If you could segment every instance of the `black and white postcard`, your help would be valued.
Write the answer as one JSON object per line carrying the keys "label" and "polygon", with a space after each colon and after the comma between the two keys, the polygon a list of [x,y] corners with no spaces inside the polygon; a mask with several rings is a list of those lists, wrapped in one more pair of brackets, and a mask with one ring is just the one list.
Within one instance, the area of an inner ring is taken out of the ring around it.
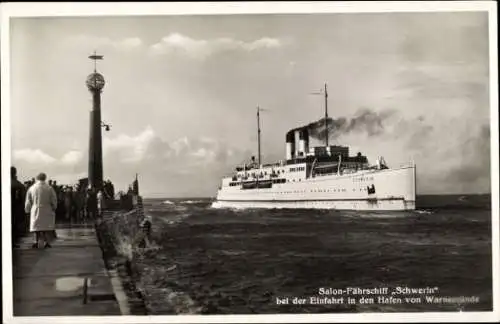
{"label": "black and white postcard", "polygon": [[464,322],[499,321],[499,175],[497,9],[494,1],[452,1],[374,2],[241,2],[1,4],[3,311],[5,323],[47,323],[276,322]]}

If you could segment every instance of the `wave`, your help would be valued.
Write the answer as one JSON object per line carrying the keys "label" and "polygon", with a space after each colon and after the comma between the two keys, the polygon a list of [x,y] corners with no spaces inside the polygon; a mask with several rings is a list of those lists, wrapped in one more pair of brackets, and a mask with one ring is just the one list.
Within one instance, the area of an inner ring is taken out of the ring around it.
{"label": "wave", "polygon": [[184,206],[176,206],[174,207],[175,211],[179,211],[180,212],[188,210],[188,208]]}
{"label": "wave", "polygon": [[428,210],[422,209],[424,210],[415,210],[415,213],[422,214],[433,214],[433,212]]}
{"label": "wave", "polygon": [[137,248],[135,252],[140,255],[140,254],[144,254],[149,252],[152,251],[158,251],[162,249],[162,247],[157,243],[153,241],[149,243],[151,244],[150,245],[144,248]]}
{"label": "wave", "polygon": [[182,213],[178,215],[177,214],[176,218],[181,219],[182,219],[192,216],[192,214],[190,213]]}
{"label": "wave", "polygon": [[240,250],[220,250],[219,253],[224,255],[233,256],[237,256],[242,255],[246,253],[246,251]]}
{"label": "wave", "polygon": [[[155,312],[162,313],[164,311],[173,312],[176,314],[187,315],[200,314],[204,308],[195,302],[188,293],[178,290],[179,288],[170,280],[164,279],[174,272],[179,271],[177,265],[173,265],[165,266],[157,265],[153,268],[145,268],[138,285],[146,300],[154,308]],[[158,281],[159,277],[163,280]]]}
{"label": "wave", "polygon": [[166,200],[161,203],[163,204],[172,205],[176,204],[175,203],[169,200]]}
{"label": "wave", "polygon": [[351,218],[374,219],[387,219],[402,218],[406,218],[411,215],[411,211],[375,211],[373,212],[367,211],[343,210],[339,211],[341,217]]}
{"label": "wave", "polygon": [[174,225],[182,222],[187,218],[193,215],[191,214],[193,213],[185,212],[183,213],[181,213],[173,215],[163,215],[156,218],[154,219],[157,219],[163,223],[167,225]]}
{"label": "wave", "polygon": [[167,225],[171,225],[175,224],[179,222],[179,220],[175,220],[163,218],[160,217],[159,219],[165,224]]}
{"label": "wave", "polygon": [[206,201],[200,200],[186,200],[188,201],[184,201],[181,203],[188,204],[194,204],[203,203]]}
{"label": "wave", "polygon": [[174,289],[170,288],[163,288],[162,296],[162,300],[172,307],[175,313],[178,314],[190,315],[199,314],[202,312],[203,308],[202,306],[198,306],[196,302],[187,293],[179,291],[175,291]]}

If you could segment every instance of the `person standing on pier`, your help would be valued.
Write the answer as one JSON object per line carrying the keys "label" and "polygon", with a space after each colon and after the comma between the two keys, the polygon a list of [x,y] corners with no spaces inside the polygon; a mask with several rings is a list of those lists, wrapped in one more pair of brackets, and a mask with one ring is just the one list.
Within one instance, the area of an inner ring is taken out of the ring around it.
{"label": "person standing on pier", "polygon": [[97,212],[97,217],[101,218],[102,216],[103,211],[106,207],[105,198],[104,194],[102,190],[99,190],[97,194],[97,208],[98,214]]}
{"label": "person standing on pier", "polygon": [[25,187],[17,178],[17,170],[15,167],[11,167],[11,208],[12,240],[13,247],[17,247],[17,244],[20,237],[25,234],[26,222],[26,218],[24,210]]}
{"label": "person standing on pier", "polygon": [[73,192],[73,199],[75,211],[75,220],[76,218],[77,222],[81,222],[84,221],[85,213],[84,208],[85,202],[84,204],[84,199],[85,199],[81,189],[79,185],[75,185]]}
{"label": "person standing on pier", "polygon": [[109,193],[111,200],[113,200],[115,196],[115,191],[113,183],[109,180],[108,179]]}
{"label": "person standing on pier", "polygon": [[73,189],[71,186],[67,186],[64,192],[65,213],[66,213],[65,217],[66,221],[68,221],[72,224],[76,223],[74,200]]}
{"label": "person standing on pier", "polygon": [[104,194],[106,199],[109,200],[113,200],[114,198],[114,187],[110,180],[108,180],[104,182]]}
{"label": "person standing on pier", "polygon": [[150,247],[151,243],[151,237],[152,221],[151,217],[148,215],[146,215],[140,225],[141,230],[138,234],[136,238],[136,242],[138,242],[138,247],[141,248],[145,248]]}
{"label": "person standing on pier", "polygon": [[57,200],[56,215],[56,219],[59,221],[64,221],[66,214],[65,196],[66,194],[65,189],[61,186],[57,186],[56,181],[53,182],[54,187],[53,188],[56,194]]}
{"label": "person standing on pier", "polygon": [[30,214],[30,232],[35,232],[36,243],[32,246],[35,248],[39,247],[42,240],[44,244],[43,247],[50,247],[50,235],[55,229],[55,213],[57,206],[57,196],[55,190],[45,182],[47,177],[45,173],[40,173],[36,178],[37,182],[32,186],[29,189],[26,196],[25,207],[25,211]]}
{"label": "person standing on pier", "polygon": [[95,191],[92,187],[87,190],[86,199],[86,205],[87,217],[90,221],[95,220],[96,216],[97,208],[97,199]]}

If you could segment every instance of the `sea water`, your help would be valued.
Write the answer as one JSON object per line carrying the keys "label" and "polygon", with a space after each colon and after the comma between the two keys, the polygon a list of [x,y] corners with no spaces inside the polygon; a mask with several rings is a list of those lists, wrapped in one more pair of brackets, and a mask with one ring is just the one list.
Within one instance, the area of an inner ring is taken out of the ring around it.
{"label": "sea water", "polygon": [[[491,200],[489,195],[455,196],[418,196],[417,210],[401,212],[372,212],[317,210],[230,210],[210,208],[212,199],[144,199],[145,213],[151,216],[153,221],[153,247],[143,251],[138,261],[143,286],[148,287],[146,294],[153,314],[259,314],[282,313],[456,311],[484,311],[492,309],[491,230]],[[355,295],[346,293],[351,291],[407,291],[402,289],[438,289],[434,290],[410,290],[403,294]],[[320,289],[331,291],[347,291],[343,296],[320,295]],[[452,297],[456,299],[445,302],[429,302],[429,296],[433,298]],[[355,303],[348,303],[348,297],[355,298]]]}

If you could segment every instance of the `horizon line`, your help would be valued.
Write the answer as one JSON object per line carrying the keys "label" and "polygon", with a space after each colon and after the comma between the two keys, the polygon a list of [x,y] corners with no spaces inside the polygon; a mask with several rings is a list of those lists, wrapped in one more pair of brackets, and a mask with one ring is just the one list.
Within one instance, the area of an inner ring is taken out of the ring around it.
{"label": "horizon line", "polygon": [[[155,196],[155,197],[144,195],[139,195],[142,196],[144,200],[145,199],[197,199],[216,199],[216,197],[212,196]],[[417,194],[417,198],[419,196],[470,196],[477,195],[475,196],[484,195],[490,195],[491,197],[491,192],[487,192],[489,193],[429,193]]]}

